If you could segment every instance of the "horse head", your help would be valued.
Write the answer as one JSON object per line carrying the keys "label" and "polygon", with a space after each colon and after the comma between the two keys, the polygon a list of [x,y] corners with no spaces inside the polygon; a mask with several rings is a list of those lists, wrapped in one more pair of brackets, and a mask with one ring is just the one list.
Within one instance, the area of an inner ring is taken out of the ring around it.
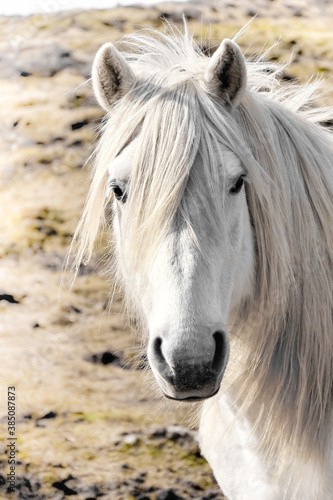
{"label": "horse head", "polygon": [[[245,61],[237,45],[229,40],[224,40],[219,48],[195,76],[191,75],[186,78],[186,69],[180,68],[170,87],[154,77],[149,78],[150,93],[144,104],[149,112],[144,121],[108,165],[108,187],[112,197],[114,234],[122,278],[138,306],[149,334],[148,357],[152,370],[161,389],[168,398],[185,401],[193,401],[209,398],[218,392],[228,361],[230,348],[227,325],[230,311],[251,289],[253,274],[253,247],[251,225],[246,196],[247,171],[239,158],[219,137],[212,122],[219,120],[219,112],[207,119],[208,131],[201,123],[200,112],[195,108],[191,78],[211,107],[222,110],[232,120],[233,111],[241,103],[246,87],[246,74]],[[145,87],[145,75],[138,74],[111,43],[103,45],[96,56],[93,68],[93,85],[97,101],[112,115],[113,108],[128,96],[135,100]],[[181,100],[178,94],[182,92],[188,98]],[[141,263],[148,256],[148,266]],[[133,259],[138,261],[134,267],[131,263]]]}

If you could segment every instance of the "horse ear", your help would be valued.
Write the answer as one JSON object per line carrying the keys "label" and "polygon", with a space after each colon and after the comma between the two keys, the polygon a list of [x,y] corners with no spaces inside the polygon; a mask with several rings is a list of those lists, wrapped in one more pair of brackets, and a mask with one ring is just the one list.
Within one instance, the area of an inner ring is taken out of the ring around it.
{"label": "horse ear", "polygon": [[208,89],[214,94],[219,96],[228,103],[232,103],[235,107],[241,102],[246,86],[246,65],[244,57],[236,43],[229,39],[225,39],[213,55],[209,63],[205,74],[205,78]]}
{"label": "horse ear", "polygon": [[99,103],[105,110],[109,111],[113,104],[126,95],[133,86],[136,80],[134,73],[125,59],[111,43],[105,43],[98,51],[93,62],[92,77],[93,87],[96,98]]}

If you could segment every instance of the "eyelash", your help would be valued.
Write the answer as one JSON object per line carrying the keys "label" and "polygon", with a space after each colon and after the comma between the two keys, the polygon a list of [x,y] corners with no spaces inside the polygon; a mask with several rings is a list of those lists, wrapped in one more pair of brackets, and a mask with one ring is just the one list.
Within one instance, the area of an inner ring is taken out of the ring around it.
{"label": "eyelash", "polygon": [[112,183],[110,186],[114,194],[116,199],[121,202],[124,203],[127,201],[127,194],[125,190],[120,186],[118,184]]}
{"label": "eyelash", "polygon": [[238,194],[241,190],[244,184],[246,176],[245,175],[241,175],[237,180],[235,184],[231,187],[230,192],[230,194]]}

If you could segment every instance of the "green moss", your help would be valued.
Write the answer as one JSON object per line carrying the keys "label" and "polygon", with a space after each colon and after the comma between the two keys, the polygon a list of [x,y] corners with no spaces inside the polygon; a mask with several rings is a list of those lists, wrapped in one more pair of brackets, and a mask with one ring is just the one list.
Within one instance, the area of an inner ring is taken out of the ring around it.
{"label": "green moss", "polygon": [[105,414],[101,412],[74,412],[73,414],[72,412],[72,416],[76,418],[80,418],[87,422],[91,423],[96,421],[105,419]]}
{"label": "green moss", "polygon": [[207,463],[206,459],[200,454],[200,451],[198,447],[197,450],[190,451],[190,452],[184,455],[181,456],[182,460],[186,461],[187,464],[192,467],[199,466]]}
{"label": "green moss", "polygon": [[57,479],[57,477],[53,474],[48,473],[43,476],[43,479],[44,483],[52,485]]}
{"label": "green moss", "polygon": [[96,454],[93,453],[89,451],[84,451],[81,456],[82,456],[82,459],[87,460],[89,461],[97,459],[96,458]]}
{"label": "green moss", "polygon": [[148,455],[155,458],[161,457],[163,454],[163,450],[161,447],[149,444],[149,445],[146,446],[145,450]]}
{"label": "green moss", "polygon": [[21,461],[25,461],[28,460],[29,456],[26,452],[21,450],[20,448],[18,451],[17,449],[17,456]]}

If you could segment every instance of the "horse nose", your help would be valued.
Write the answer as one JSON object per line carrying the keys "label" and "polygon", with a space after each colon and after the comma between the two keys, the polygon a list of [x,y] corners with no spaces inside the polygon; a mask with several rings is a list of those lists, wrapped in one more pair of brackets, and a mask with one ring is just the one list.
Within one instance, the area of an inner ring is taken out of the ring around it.
{"label": "horse nose", "polygon": [[153,370],[159,381],[162,389],[165,395],[171,399],[184,400],[196,400],[205,399],[214,395],[218,391],[227,363],[229,355],[229,343],[227,334],[223,331],[216,331],[208,338],[204,337],[191,344],[191,339],[186,342],[178,342],[176,348],[172,348],[172,344],[169,340],[164,341],[160,336],[154,339],[150,353],[150,359]]}

